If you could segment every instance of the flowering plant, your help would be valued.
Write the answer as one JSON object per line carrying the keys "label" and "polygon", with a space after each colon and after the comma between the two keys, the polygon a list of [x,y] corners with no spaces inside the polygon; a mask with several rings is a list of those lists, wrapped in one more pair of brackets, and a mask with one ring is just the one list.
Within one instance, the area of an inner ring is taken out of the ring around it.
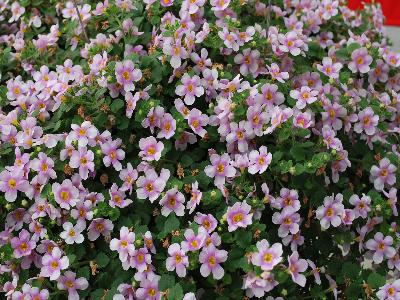
{"label": "flowering plant", "polygon": [[249,298],[280,299],[400,299],[400,243],[397,188],[400,181],[400,55],[392,51],[383,28],[383,15],[379,6],[370,5],[360,12],[352,12],[339,0],[283,0],[273,1],[245,0],[126,0],[84,1],[0,0],[0,217],[0,288],[7,299],[245,299]]}

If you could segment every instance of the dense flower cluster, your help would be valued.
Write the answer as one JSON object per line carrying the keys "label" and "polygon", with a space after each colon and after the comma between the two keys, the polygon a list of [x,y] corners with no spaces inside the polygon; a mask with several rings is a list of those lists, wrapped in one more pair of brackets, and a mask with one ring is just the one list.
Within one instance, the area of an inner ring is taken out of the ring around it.
{"label": "dense flower cluster", "polygon": [[397,205],[400,177],[400,55],[391,50],[383,28],[383,16],[379,6],[369,5],[361,12],[350,11],[340,0],[166,0],[44,1],[0,0],[0,215],[3,221],[0,230],[0,284],[2,295],[8,299],[217,299],[263,298],[268,299],[400,299],[400,232]]}

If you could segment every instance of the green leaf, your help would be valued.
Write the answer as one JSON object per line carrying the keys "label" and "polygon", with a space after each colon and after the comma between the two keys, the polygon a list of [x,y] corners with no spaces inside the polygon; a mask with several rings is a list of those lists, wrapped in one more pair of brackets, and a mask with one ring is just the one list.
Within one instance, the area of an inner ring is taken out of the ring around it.
{"label": "green leaf", "polygon": [[180,284],[176,284],[176,285],[169,289],[168,299],[175,300],[184,298],[183,297],[183,290]]}
{"label": "green leaf", "polygon": [[125,103],[122,99],[117,99],[113,100],[110,106],[111,111],[114,113],[118,112],[120,109],[124,107]]}
{"label": "green leaf", "polygon": [[174,286],[175,282],[175,277],[171,275],[167,274],[163,274],[160,279],[159,284],[159,286],[158,284],[160,290],[164,291],[173,286]]}
{"label": "green leaf", "polygon": [[110,259],[104,252],[100,252],[96,257],[95,260],[97,264],[100,268],[103,268],[107,266],[110,260]]}
{"label": "green leaf", "polygon": [[236,242],[239,247],[244,248],[248,247],[251,243],[252,239],[252,232],[248,231],[242,232],[244,231],[236,231],[235,234],[235,238]]}
{"label": "green leaf", "polygon": [[371,273],[368,277],[367,282],[370,287],[374,289],[376,289],[384,285],[386,281],[384,276],[381,275],[377,273]]}

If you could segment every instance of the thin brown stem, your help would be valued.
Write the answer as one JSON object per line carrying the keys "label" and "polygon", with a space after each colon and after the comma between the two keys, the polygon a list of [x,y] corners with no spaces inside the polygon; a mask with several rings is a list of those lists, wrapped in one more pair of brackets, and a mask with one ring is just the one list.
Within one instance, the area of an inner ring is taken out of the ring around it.
{"label": "thin brown stem", "polygon": [[75,8],[78,15],[78,19],[82,29],[86,42],[89,42],[89,39],[85,28],[84,25],[79,9],[76,1],[77,0],[73,0],[73,3]]}

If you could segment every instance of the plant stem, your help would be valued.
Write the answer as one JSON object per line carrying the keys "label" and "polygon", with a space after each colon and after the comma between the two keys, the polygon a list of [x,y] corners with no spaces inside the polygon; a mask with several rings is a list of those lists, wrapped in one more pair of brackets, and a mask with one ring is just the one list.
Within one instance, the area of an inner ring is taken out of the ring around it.
{"label": "plant stem", "polygon": [[75,8],[78,15],[78,19],[82,29],[86,42],[89,42],[89,39],[85,28],[83,22],[78,6],[76,2],[76,0],[73,0],[73,3]]}

